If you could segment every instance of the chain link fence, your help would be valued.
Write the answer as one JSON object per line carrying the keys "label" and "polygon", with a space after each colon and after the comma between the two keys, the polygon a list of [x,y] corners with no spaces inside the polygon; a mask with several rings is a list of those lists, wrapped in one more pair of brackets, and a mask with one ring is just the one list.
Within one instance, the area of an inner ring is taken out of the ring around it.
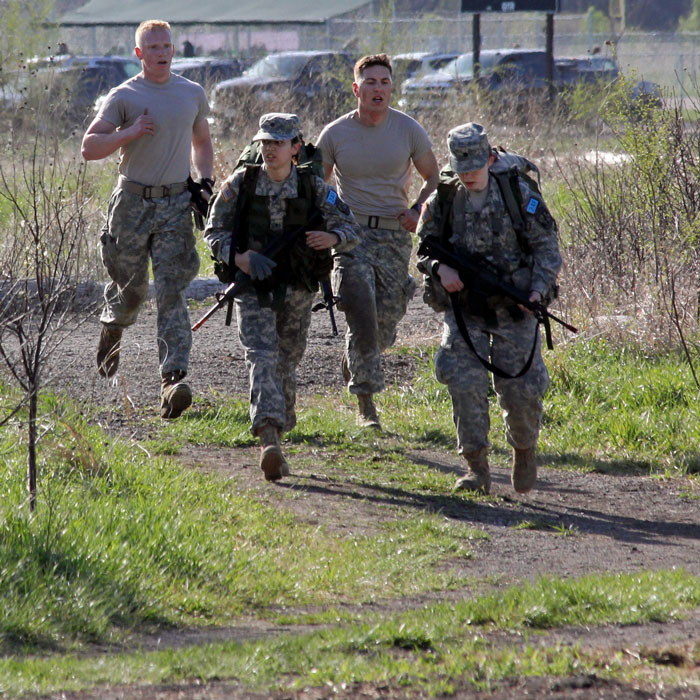
{"label": "chain link fence", "polygon": [[[472,18],[470,14],[457,13],[451,16],[418,15],[409,17],[331,19],[323,24],[309,25],[280,24],[254,25],[216,25],[177,26],[172,29],[178,52],[186,39],[194,45],[198,54],[226,54],[251,60],[271,51],[306,49],[346,49],[359,55],[381,51],[391,54],[424,51],[450,51],[469,52],[472,47]],[[557,14],[554,21],[554,51],[556,57],[583,55],[596,51],[606,55],[615,53],[625,74],[657,82],[677,95],[690,91],[700,65],[700,33],[665,33],[625,32],[617,42],[611,42],[611,34],[595,33],[587,15],[571,15]],[[482,49],[513,47],[544,48],[546,15],[542,13],[481,14]],[[74,53],[109,53],[127,55],[132,52],[134,27],[64,27],[60,34]]]}

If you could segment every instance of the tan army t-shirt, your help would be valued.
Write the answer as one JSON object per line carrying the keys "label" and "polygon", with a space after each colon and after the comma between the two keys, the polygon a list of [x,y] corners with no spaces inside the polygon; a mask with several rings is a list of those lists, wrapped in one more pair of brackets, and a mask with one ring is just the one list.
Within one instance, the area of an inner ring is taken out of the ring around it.
{"label": "tan army t-shirt", "polygon": [[361,124],[356,110],[341,117],[325,127],[321,134],[317,145],[321,148],[324,164],[333,165],[339,195],[344,202],[348,204],[355,215],[371,215],[395,218],[401,210],[407,207],[412,166],[411,161],[423,157],[432,147],[429,137],[421,125],[408,115],[390,108],[385,119],[381,124],[372,127]]}
{"label": "tan army t-shirt", "polygon": [[119,128],[129,127],[147,109],[155,124],[155,134],[142,136],[121,148],[119,172],[129,180],[146,185],[162,185],[184,182],[189,176],[193,125],[199,120],[205,118],[210,111],[204,90],[200,85],[174,73],[168,82],[162,84],[149,81],[139,74],[111,90],[99,112],[98,116]]}

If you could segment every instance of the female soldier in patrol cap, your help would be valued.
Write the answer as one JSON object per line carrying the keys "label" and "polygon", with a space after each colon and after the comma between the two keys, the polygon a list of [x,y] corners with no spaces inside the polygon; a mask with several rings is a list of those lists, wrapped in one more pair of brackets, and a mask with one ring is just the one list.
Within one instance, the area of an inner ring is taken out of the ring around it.
{"label": "female soldier in patrol cap", "polygon": [[[250,384],[250,412],[253,434],[259,437],[261,444],[260,466],[267,480],[274,481],[290,473],[280,445],[281,434],[295,427],[296,369],[305,349],[313,298],[318,286],[317,280],[328,273],[332,264],[329,250],[347,251],[358,242],[358,227],[350,211],[334,190],[303,166],[297,167],[294,160],[301,146],[299,120],[296,114],[270,113],[262,116],[254,140],[261,142],[263,164],[238,168],[223,184],[212,207],[204,236],[215,258],[228,265],[236,279],[249,277],[253,283],[235,299],[239,339],[244,349]],[[291,235],[295,239],[273,260],[264,253],[282,237]],[[302,228],[306,233],[294,236]]]}

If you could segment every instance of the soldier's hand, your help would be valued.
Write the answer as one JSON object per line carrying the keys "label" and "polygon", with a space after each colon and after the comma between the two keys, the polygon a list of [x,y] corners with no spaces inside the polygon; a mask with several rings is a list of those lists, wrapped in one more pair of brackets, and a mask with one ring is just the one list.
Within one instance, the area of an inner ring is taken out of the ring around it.
{"label": "soldier's hand", "polygon": [[450,293],[460,291],[465,287],[456,270],[445,264],[441,263],[437,269],[437,273],[441,283],[445,290]]}
{"label": "soldier's hand", "polygon": [[398,216],[399,222],[404,229],[410,232],[415,232],[421,215],[413,209],[408,208],[402,210]]}
{"label": "soldier's hand", "polygon": [[[536,291],[531,291],[528,298],[530,302],[537,303],[541,303],[542,299],[542,295]],[[519,308],[526,313],[533,314],[531,310],[519,304],[518,303]]]}
{"label": "soldier's hand", "polygon": [[131,127],[130,127],[136,138],[148,134],[153,135],[155,131],[155,123],[152,117],[148,115],[148,108],[145,108],[143,114],[139,116]]}
{"label": "soldier's hand", "polygon": [[257,280],[262,280],[268,277],[272,274],[272,270],[278,265],[275,261],[260,253],[248,251],[248,263],[250,271],[249,274],[252,279]]}
{"label": "soldier's hand", "polygon": [[338,234],[321,231],[314,231],[316,230],[306,232],[306,242],[308,246],[314,250],[324,250],[336,246],[340,240]]}

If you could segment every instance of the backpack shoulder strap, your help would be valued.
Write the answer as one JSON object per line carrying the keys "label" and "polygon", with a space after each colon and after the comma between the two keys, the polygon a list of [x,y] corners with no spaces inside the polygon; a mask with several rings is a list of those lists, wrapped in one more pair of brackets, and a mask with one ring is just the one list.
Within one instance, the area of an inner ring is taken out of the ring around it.
{"label": "backpack shoulder strap", "polygon": [[298,166],[297,165],[298,185],[298,196],[308,201],[312,206],[315,202],[315,195],[314,180],[315,174],[313,171],[313,167],[309,164],[303,164]]}
{"label": "backpack shoulder strap", "polygon": [[453,214],[454,200],[458,190],[458,180],[454,178],[442,180],[438,183],[437,190],[438,207],[440,214],[440,242],[447,243],[452,234],[453,228]]}
{"label": "backpack shoulder strap", "polygon": [[[236,233],[236,240],[238,252],[244,251],[247,247],[248,242],[247,237],[242,235],[242,222],[244,214],[247,212],[250,201],[255,192],[256,185],[260,169],[260,165],[248,164],[246,167],[239,191],[234,214],[233,226]],[[231,247],[229,265],[230,267],[236,251]]]}
{"label": "backpack shoulder strap", "polygon": [[260,142],[256,141],[251,141],[240,154],[233,170],[253,164],[262,164],[263,161],[260,146]]}
{"label": "backpack shoulder strap", "polygon": [[509,170],[501,172],[490,172],[497,182],[518,240],[521,250],[527,254],[531,253],[529,244],[525,238],[525,234],[526,226],[523,214],[523,208],[522,193],[520,189],[520,175],[517,168],[510,168]]}

